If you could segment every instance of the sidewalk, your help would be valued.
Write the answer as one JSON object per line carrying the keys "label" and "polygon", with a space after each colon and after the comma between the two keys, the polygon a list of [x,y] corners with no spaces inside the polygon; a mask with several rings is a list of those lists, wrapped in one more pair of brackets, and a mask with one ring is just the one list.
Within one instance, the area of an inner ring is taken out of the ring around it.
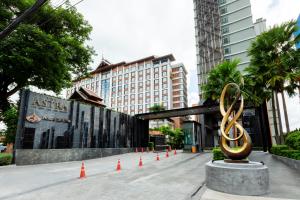
{"label": "sidewalk", "polygon": [[201,198],[201,200],[296,200],[294,199],[276,198],[272,197],[254,196],[247,196],[233,195],[219,192],[208,189],[206,189],[206,190],[203,194]]}

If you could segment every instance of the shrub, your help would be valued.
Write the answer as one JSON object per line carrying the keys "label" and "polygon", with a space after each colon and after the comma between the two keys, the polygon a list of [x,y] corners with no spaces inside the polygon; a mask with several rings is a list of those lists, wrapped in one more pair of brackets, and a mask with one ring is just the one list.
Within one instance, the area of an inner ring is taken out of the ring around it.
{"label": "shrub", "polygon": [[5,153],[1,153],[0,156],[0,166],[7,165],[11,164],[12,160],[12,154]]}
{"label": "shrub", "polygon": [[224,154],[223,153],[220,148],[213,148],[212,153],[213,151],[213,160],[224,160],[226,158]]}
{"label": "shrub", "polygon": [[300,131],[292,131],[294,132],[290,132],[287,136],[285,142],[285,144],[291,148],[296,150],[300,150]]}
{"label": "shrub", "polygon": [[288,150],[289,149],[287,145],[275,145],[271,147],[270,152],[273,154],[277,155],[281,155],[281,151],[284,150]]}
{"label": "shrub", "polygon": [[154,143],[152,142],[148,142],[148,147],[152,149],[154,147]]}
{"label": "shrub", "polygon": [[281,152],[281,156],[282,156],[298,160],[300,160],[300,151],[298,150],[282,150]]}

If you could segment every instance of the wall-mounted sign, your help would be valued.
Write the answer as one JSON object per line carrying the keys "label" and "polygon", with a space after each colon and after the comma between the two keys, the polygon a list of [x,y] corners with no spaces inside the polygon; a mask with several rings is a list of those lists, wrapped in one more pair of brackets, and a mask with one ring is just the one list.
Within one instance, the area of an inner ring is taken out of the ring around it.
{"label": "wall-mounted sign", "polygon": [[34,114],[27,116],[26,115],[26,120],[29,122],[33,123],[37,123],[37,122],[41,121],[41,118],[34,113]]}
{"label": "wall-mounted sign", "polygon": [[32,105],[40,108],[44,108],[54,110],[63,112],[67,112],[67,106],[66,102],[58,100],[58,99],[45,96],[46,97],[34,97],[32,103]]}
{"label": "wall-mounted sign", "polygon": [[72,122],[70,120],[65,118],[51,117],[47,116],[43,116],[42,119],[44,120],[58,122],[63,122],[67,123]]}

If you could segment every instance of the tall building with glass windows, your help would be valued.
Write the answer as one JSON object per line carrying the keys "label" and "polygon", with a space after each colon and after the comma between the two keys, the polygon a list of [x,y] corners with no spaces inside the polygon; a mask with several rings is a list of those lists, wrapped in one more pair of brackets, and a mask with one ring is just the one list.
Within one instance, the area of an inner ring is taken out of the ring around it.
{"label": "tall building with glass windows", "polygon": [[185,67],[182,63],[174,64],[175,59],[173,55],[169,54],[161,57],[151,56],[130,62],[122,62],[113,64],[103,59],[99,66],[93,71],[91,73],[89,78],[84,79],[74,82],[73,87],[67,90],[67,98],[78,88],[83,87],[93,91],[103,99],[103,102],[106,106],[115,110],[133,115],[139,113],[144,113],[149,112],[149,108],[155,104],[162,104],[167,109],[171,109],[187,107],[187,90],[186,77],[187,73]]}
{"label": "tall building with glass windows", "polygon": [[[252,20],[252,17],[250,0],[194,0],[194,5],[195,19],[197,59],[198,81],[200,100],[202,96],[201,86],[206,83],[208,74],[217,64],[223,60],[231,60],[236,58],[240,60],[240,63],[238,69],[242,71],[249,65],[250,59],[247,55],[247,50],[249,47],[252,40],[256,37],[255,26]],[[262,21],[260,24],[266,21]]]}

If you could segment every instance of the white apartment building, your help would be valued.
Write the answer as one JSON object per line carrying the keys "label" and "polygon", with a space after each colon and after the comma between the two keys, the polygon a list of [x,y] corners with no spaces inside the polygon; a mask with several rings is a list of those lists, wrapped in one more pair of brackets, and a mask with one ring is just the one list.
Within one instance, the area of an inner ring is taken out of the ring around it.
{"label": "white apartment building", "polygon": [[96,69],[90,73],[90,77],[80,80],[74,82],[73,87],[67,90],[67,99],[77,88],[84,87],[94,92],[103,99],[103,103],[108,107],[117,111],[127,113],[132,115],[136,114],[149,112],[149,108],[155,104],[162,104],[167,109],[180,108],[187,107],[187,102],[186,69],[182,63],[176,64],[171,64],[175,60],[174,55],[170,54],[161,57],[151,56],[130,62],[122,62],[113,64],[103,59],[102,61]]}

